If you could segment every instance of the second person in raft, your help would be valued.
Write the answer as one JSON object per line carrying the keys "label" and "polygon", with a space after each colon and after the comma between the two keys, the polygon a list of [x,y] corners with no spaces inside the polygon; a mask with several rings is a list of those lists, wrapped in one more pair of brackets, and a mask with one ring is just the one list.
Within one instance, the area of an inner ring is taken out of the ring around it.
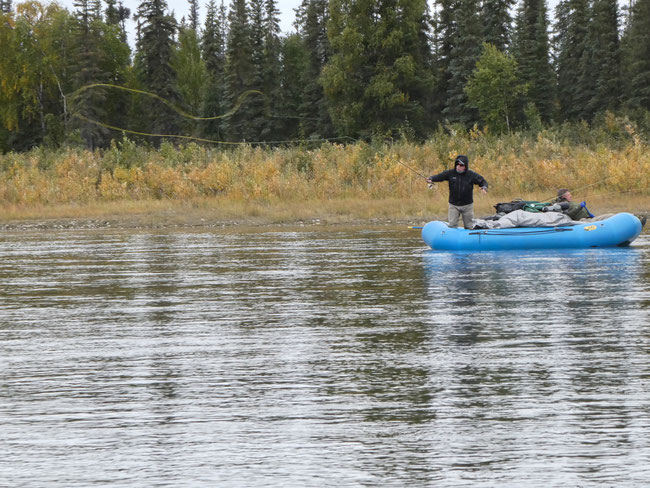
{"label": "second person in raft", "polygon": [[468,169],[468,158],[464,155],[458,155],[454,162],[454,169],[447,170],[427,178],[428,183],[432,183],[445,181],[449,181],[449,198],[448,221],[449,227],[457,227],[460,219],[462,217],[464,228],[471,229],[474,216],[473,207],[473,186],[478,185],[484,193],[487,193],[488,185],[487,181],[479,174]]}

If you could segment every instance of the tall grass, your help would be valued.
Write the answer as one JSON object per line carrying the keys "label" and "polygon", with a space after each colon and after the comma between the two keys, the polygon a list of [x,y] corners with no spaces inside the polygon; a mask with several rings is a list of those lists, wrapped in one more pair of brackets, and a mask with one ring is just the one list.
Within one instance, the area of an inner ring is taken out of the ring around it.
{"label": "tall grass", "polygon": [[266,148],[245,146],[227,150],[193,144],[178,147],[166,142],[156,149],[139,146],[127,139],[113,143],[110,149],[100,152],[69,148],[54,150],[39,148],[23,154],[12,153],[0,156],[0,203],[8,216],[9,209],[84,208],[130,208],[135,201],[159,210],[160,205],[151,202],[171,202],[191,208],[205,207],[225,213],[270,214],[272,207],[278,216],[306,217],[310,215],[354,213],[359,216],[373,215],[385,217],[414,216],[445,212],[447,192],[444,184],[429,192],[422,175],[434,174],[450,167],[456,154],[468,154],[471,168],[484,176],[490,184],[489,198],[476,198],[479,210],[488,211],[494,203],[518,198],[542,200],[552,198],[559,187],[571,188],[576,198],[589,200],[593,205],[606,207],[607,201],[633,195],[637,205],[645,205],[649,197],[650,154],[647,143],[629,125],[623,126],[614,120],[609,131],[604,133],[587,128],[582,142],[574,143],[576,127],[572,126],[570,136],[560,128],[530,136],[519,134],[495,137],[480,131],[447,130],[420,144],[401,141],[389,144],[324,144],[319,147]]}

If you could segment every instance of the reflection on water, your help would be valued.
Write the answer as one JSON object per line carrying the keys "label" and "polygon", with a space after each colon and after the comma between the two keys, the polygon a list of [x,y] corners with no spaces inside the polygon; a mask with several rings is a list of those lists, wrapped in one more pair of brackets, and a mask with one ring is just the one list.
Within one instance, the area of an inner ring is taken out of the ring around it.
{"label": "reflection on water", "polygon": [[0,474],[7,486],[324,486],[642,486],[650,484],[649,320],[650,239],[645,234],[630,248],[542,252],[449,253],[429,251],[411,230],[331,230],[267,231],[137,233],[115,232],[12,233],[0,237],[0,351],[2,355]]}

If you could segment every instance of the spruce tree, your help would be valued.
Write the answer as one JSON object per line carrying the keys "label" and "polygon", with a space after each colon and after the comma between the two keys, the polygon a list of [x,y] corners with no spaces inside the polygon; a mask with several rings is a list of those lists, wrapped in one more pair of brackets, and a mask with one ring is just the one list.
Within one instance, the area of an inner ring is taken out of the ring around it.
{"label": "spruce tree", "polygon": [[[327,33],[327,23],[329,19],[329,0],[304,0],[298,12],[298,29],[300,37],[303,41],[308,60],[300,78],[292,81],[302,84],[303,89],[298,104],[298,113],[301,118],[300,129],[304,136],[310,138],[328,138],[334,136],[334,129],[328,109],[327,100],[324,93],[321,78],[322,69],[328,62],[331,55],[331,51]],[[288,78],[283,85],[293,82]],[[295,57],[289,59],[296,59],[296,64],[301,63]],[[292,44],[287,44],[287,48],[291,45],[296,45],[297,41]]]}
{"label": "spruce tree", "polygon": [[306,120],[313,124],[315,120],[305,119],[300,114],[304,103],[306,75],[309,65],[309,54],[304,40],[297,32],[284,37],[281,41],[281,55],[282,59],[281,86],[279,114],[282,118],[278,120],[279,140],[290,140],[306,138],[305,125]]}
{"label": "spruce tree", "polygon": [[578,120],[586,103],[582,95],[580,84],[582,77],[581,68],[586,46],[589,15],[588,0],[562,0],[556,8],[556,16],[555,33],[553,41],[556,54],[555,67],[557,78],[557,97],[559,105],[559,116],[561,120]]}
{"label": "spruce tree", "polygon": [[267,105],[267,118],[261,135],[262,140],[278,140],[283,132],[284,119],[279,116],[281,109],[281,79],[282,73],[279,16],[280,12],[277,8],[275,0],[264,0],[264,7],[263,25],[264,41],[262,79],[262,91],[266,95]]}
{"label": "spruce tree", "polygon": [[189,4],[189,28],[195,31],[198,31],[199,19],[199,7],[198,0],[188,0]]}
{"label": "spruce tree", "polygon": [[620,64],[620,46],[618,34],[618,9],[616,0],[594,0],[592,7],[592,15],[588,30],[585,55],[589,58],[587,72],[591,83],[590,98],[587,104],[585,118],[590,119],[595,115],[607,111],[614,111],[618,109],[620,103],[621,87]]}
{"label": "spruce tree", "polygon": [[[154,93],[173,105],[179,103],[179,97],[176,87],[176,78],[174,70],[170,65],[174,46],[174,35],[176,31],[176,20],[167,13],[167,4],[165,0],[144,0],[139,6],[136,17],[139,22],[139,37],[136,48],[135,65],[138,77],[143,89]],[[147,99],[145,104],[135,108],[143,112],[147,131],[159,134],[174,134],[178,132],[179,117],[177,113],[158,101]]]}
{"label": "spruce tree", "polygon": [[626,31],[624,40],[625,56],[624,69],[625,79],[626,107],[635,112],[650,111],[650,37],[647,32],[650,25],[650,0],[637,0],[631,10],[629,23],[629,27]]}
{"label": "spruce tree", "polygon": [[523,0],[517,13],[513,51],[523,82],[528,84],[528,99],[544,122],[551,122],[553,115],[555,88],[555,76],[550,63],[550,54],[548,28],[547,11],[545,0]]}
{"label": "spruce tree", "polygon": [[[226,10],[222,0],[218,11],[214,0],[208,3],[201,48],[206,67],[208,78],[202,109],[203,117],[215,117],[223,115],[226,110],[225,83],[225,74],[226,54],[225,50],[226,34]],[[224,136],[223,131],[223,121],[219,119],[203,122],[203,136],[220,141]]]}
{"label": "spruce tree", "polygon": [[511,30],[512,20],[510,12],[516,0],[484,0],[481,9],[481,17],[484,27],[483,36],[484,42],[488,43],[495,47],[502,52],[506,52],[510,45]]}
{"label": "spruce tree", "polygon": [[432,34],[431,39],[433,64],[432,71],[435,82],[432,92],[432,105],[431,109],[432,119],[439,123],[442,121],[442,112],[446,105],[445,100],[450,77],[448,68],[451,60],[451,52],[455,36],[458,31],[458,27],[454,20],[454,8],[455,0],[436,0],[434,11],[431,23],[432,27]]}
{"label": "spruce tree", "polygon": [[[184,109],[192,115],[200,115],[205,89],[208,82],[208,75],[206,66],[201,54],[200,42],[196,30],[189,27],[180,30],[177,43],[172,56],[171,64],[175,72],[177,87]],[[198,122],[192,119],[188,119],[183,122],[184,131],[197,135]]]}
{"label": "spruce tree", "polygon": [[329,34],[333,54],[323,71],[323,85],[329,100],[331,113],[340,134],[353,137],[366,137],[376,134],[383,136],[395,134],[398,129],[409,126],[421,133],[428,122],[420,94],[431,90],[431,79],[426,67],[418,59],[429,47],[420,45],[423,38],[420,31],[425,24],[423,20],[427,13],[426,2],[421,0],[333,0],[330,4],[331,20]]}
{"label": "spruce tree", "polygon": [[251,122],[255,115],[259,113],[259,105],[264,102],[259,95],[252,94],[247,96],[242,100],[249,90],[253,89],[255,78],[251,37],[251,30],[249,22],[249,11],[245,0],[232,0],[228,18],[229,28],[227,37],[225,78],[226,84],[226,104],[231,109],[237,110],[225,120],[225,128],[229,139],[233,141],[257,141],[258,132],[252,128]]}
{"label": "spruce tree", "polygon": [[258,141],[269,140],[271,104],[270,103],[272,95],[266,85],[266,78],[265,74],[267,66],[266,47],[266,32],[264,4],[264,0],[250,0],[250,28],[252,72],[251,88],[259,91],[263,94],[256,99],[254,104],[249,104],[249,130],[254,133],[253,140]]}
{"label": "spruce tree", "polygon": [[481,53],[482,45],[482,27],[478,16],[479,8],[479,0],[456,0],[451,5],[451,13],[450,20],[457,27],[444,35],[448,38],[449,60],[446,70],[446,87],[445,106],[443,113],[445,119],[452,123],[459,123],[469,126],[479,121],[478,111],[468,101],[465,87],[474,70]]}
{"label": "spruce tree", "polygon": [[118,26],[122,33],[122,38],[125,43],[127,40],[127,36],[125,28],[125,21],[130,18],[130,9],[123,6],[122,2],[117,3],[116,0],[106,0],[107,6],[104,13],[106,24]]}
{"label": "spruce tree", "polygon": [[102,47],[100,20],[97,16],[96,5],[88,0],[76,0],[74,4],[76,8],[77,26],[74,44],[75,48],[73,72],[73,81],[76,89],[83,89],[73,100],[72,112],[78,116],[73,121],[72,128],[78,130],[87,147],[93,149],[104,145],[109,135],[109,131],[97,123],[106,123],[107,116],[106,105],[107,89],[100,87],[84,88],[96,83],[106,83],[109,79],[110,73],[106,73],[102,69],[104,54]]}

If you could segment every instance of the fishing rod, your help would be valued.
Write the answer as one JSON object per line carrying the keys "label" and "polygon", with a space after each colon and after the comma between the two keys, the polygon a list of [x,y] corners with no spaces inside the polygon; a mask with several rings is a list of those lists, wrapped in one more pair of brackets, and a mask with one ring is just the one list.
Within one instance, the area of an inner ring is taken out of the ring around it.
{"label": "fishing rod", "polygon": [[422,178],[426,180],[428,180],[428,177],[417,171],[411,167],[407,165],[399,160],[396,161],[401,165],[408,169]]}
{"label": "fishing rod", "polygon": [[[585,189],[599,184],[604,182],[612,178],[617,175],[613,175],[593,183],[574,189],[572,189],[568,190],[572,193],[574,193]],[[546,200],[541,200],[542,203],[550,202],[556,198],[558,197],[554,196]]]}
{"label": "fishing rod", "polygon": [[619,194],[634,192],[646,190],[649,188],[646,186],[644,187],[640,187],[628,190],[623,190],[604,193],[598,194],[590,195],[590,198],[594,198],[612,195]]}
{"label": "fishing rod", "polygon": [[434,188],[432,183],[428,181],[428,177],[419,172],[402,162],[401,162],[398,158],[397,163],[408,169],[420,177],[426,180],[428,184],[428,188],[430,189]]}

